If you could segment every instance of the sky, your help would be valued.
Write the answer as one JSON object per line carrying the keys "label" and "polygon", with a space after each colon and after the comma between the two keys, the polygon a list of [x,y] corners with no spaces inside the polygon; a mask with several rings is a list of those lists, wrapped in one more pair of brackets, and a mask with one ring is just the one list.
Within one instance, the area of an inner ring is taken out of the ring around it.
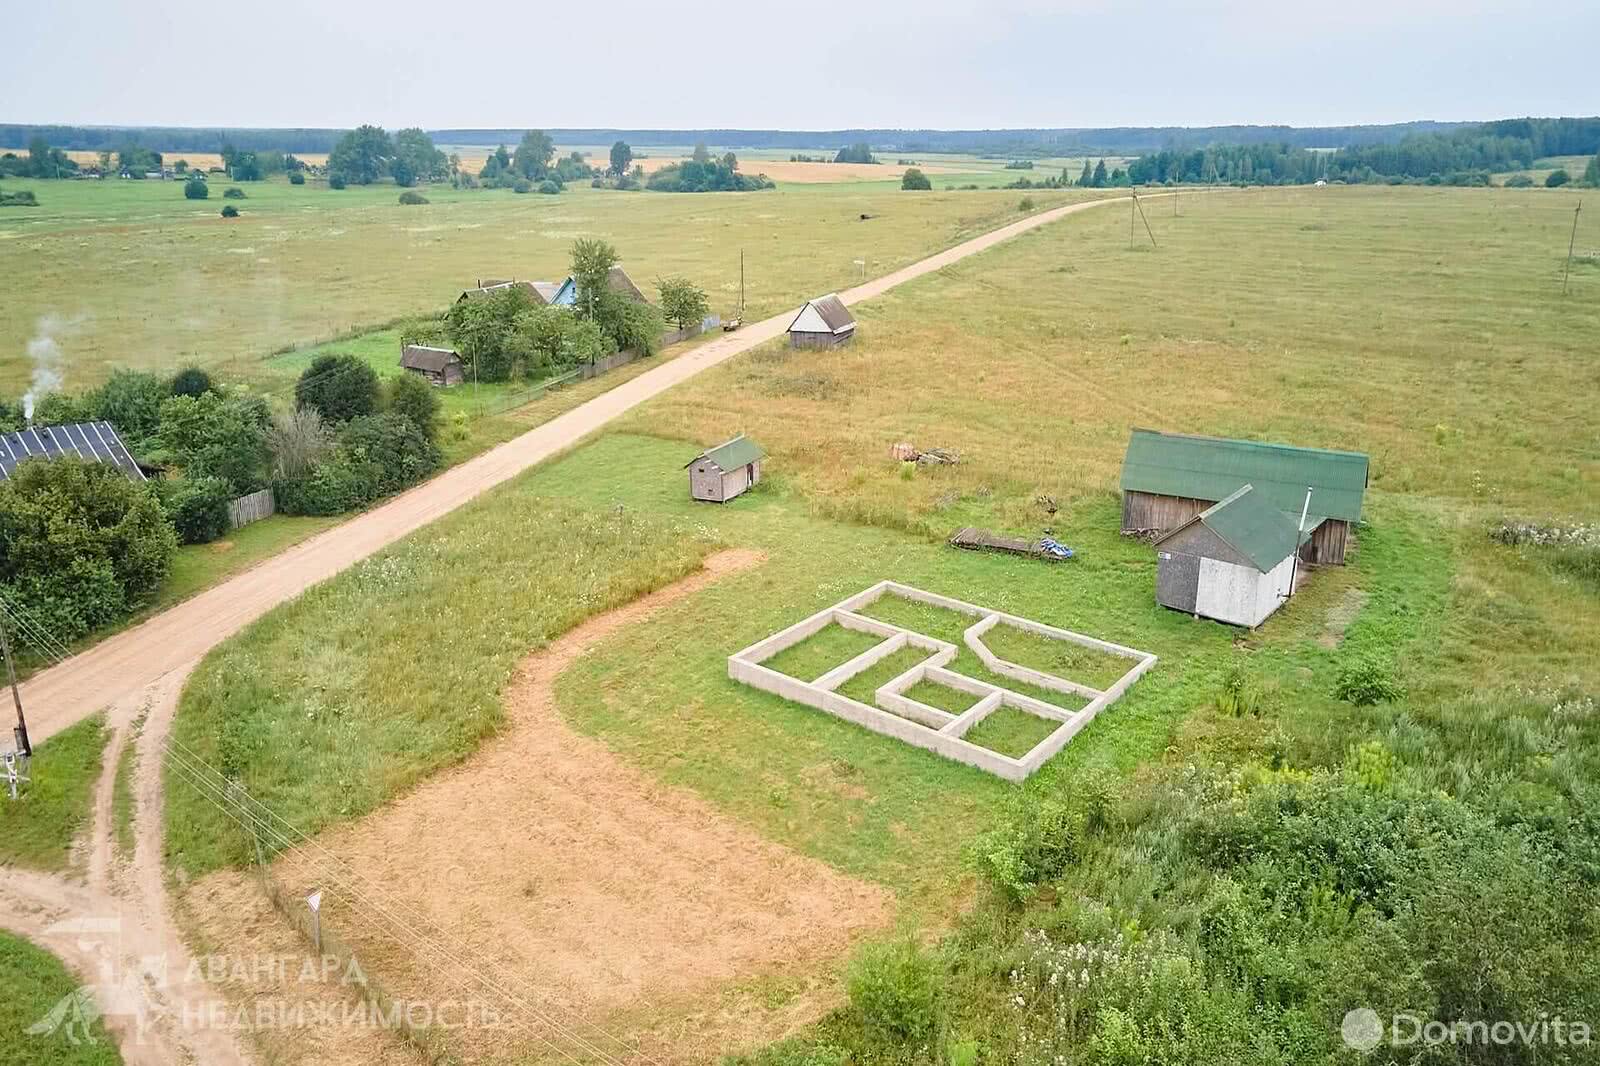
{"label": "sky", "polygon": [[736,0],[578,3],[452,4],[406,0],[297,0],[212,4],[169,0],[51,0],[7,6],[8,66],[0,122],[258,127],[347,127],[366,122],[397,128],[985,128],[1251,124],[1333,125],[1600,112],[1596,43],[1600,41],[1600,3],[1515,4],[1482,0],[1386,0],[1160,3],[1143,0],[813,0],[803,6]]}

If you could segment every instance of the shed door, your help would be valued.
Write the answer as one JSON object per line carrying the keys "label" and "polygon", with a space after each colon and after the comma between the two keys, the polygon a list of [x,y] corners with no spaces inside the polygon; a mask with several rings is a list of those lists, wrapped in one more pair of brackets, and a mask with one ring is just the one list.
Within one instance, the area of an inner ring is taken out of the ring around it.
{"label": "shed door", "polygon": [[1200,557],[1184,553],[1159,552],[1156,597],[1159,604],[1193,614],[1197,602],[1200,570]]}

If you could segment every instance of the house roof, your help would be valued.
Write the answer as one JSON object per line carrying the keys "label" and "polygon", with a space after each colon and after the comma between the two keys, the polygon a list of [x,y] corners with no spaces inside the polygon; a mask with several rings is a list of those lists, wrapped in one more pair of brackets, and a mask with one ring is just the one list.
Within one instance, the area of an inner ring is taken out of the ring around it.
{"label": "house roof", "polygon": [[795,325],[805,313],[807,308],[813,308],[832,332],[836,334],[854,326],[856,321],[836,294],[831,293],[807,302],[800,310],[787,329],[793,330]]}
{"label": "house roof", "polygon": [[145,476],[111,424],[106,421],[28,427],[16,432],[0,434],[0,478],[9,478],[21,462],[35,458],[55,459],[65,456],[77,456],[87,460],[113,464],[131,480],[145,481]]}
{"label": "house roof", "polygon": [[552,295],[559,286],[550,282],[498,280],[480,279],[479,287],[464,290],[457,302],[485,297],[513,287],[525,290],[541,305],[548,304],[551,297],[546,295],[546,288]]}
{"label": "house roof", "polygon": [[1158,538],[1155,543],[1159,545],[1195,523],[1201,523],[1247,559],[1262,573],[1267,573],[1291,555],[1307,537],[1297,530],[1297,518],[1292,518],[1247,484],[1185,523]]}
{"label": "house roof", "polygon": [[1308,486],[1312,489],[1311,505],[1319,515],[1350,522],[1359,522],[1370,462],[1366,454],[1250,441],[1166,433],[1135,428],[1130,439],[1121,476],[1121,489],[1219,502],[1247,483],[1278,510],[1291,513],[1298,519]]}
{"label": "house roof", "polygon": [[561,287],[561,283],[545,281],[533,281],[531,284],[535,292],[547,306],[551,304]]}
{"label": "house roof", "polygon": [[703,458],[711,460],[724,471],[735,469],[763,458],[766,453],[762,447],[741,433],[728,441],[699,454],[685,464],[686,468]]}
{"label": "house roof", "polygon": [[455,350],[421,345],[406,345],[402,352],[399,364],[402,368],[427,371],[435,373],[442,372],[449,364],[461,362],[459,355]]}
{"label": "house roof", "polygon": [[607,281],[610,288],[615,292],[637,303],[649,303],[646,298],[620,266],[614,266],[609,270]]}

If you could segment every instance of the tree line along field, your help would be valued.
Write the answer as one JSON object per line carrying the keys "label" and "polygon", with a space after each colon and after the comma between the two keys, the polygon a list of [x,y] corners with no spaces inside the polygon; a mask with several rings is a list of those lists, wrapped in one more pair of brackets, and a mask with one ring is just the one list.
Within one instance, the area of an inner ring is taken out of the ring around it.
{"label": "tree line along field", "polygon": [[[685,789],[768,838],[896,895],[900,927],[923,937],[817,977],[843,990],[819,1025],[751,1060],[767,1064],[908,1061],[918,1046],[1000,1062],[1040,1045],[1103,1062],[1140,1047],[1155,1061],[1327,1061],[1350,1003],[1423,1002],[1440,1011],[1522,1016],[1553,995],[1575,1016],[1596,1005],[1592,780],[1599,764],[1600,587],[1486,535],[1505,514],[1563,523],[1590,518],[1600,466],[1591,446],[1600,271],[1581,267],[1563,299],[1560,272],[1576,196],[1496,190],[1310,189],[1208,193],[1145,205],[1159,246],[1129,245],[1127,213],[1105,208],[1034,232],[859,306],[856,343],[836,352],[760,348],[647,403],[598,440],[530,473],[266,618],[207,657],[184,696],[178,735],[235,769],[254,794],[315,828],[359,821],[438,767],[462,763],[501,720],[494,695],[528,645],[616,602],[614,580],[636,590],[663,584],[720,544],[760,550],[766,560],[597,643],[554,683],[561,718],[661,784]],[[728,681],[725,655],[884,576],[1156,652],[1162,663],[1021,788]],[[1374,478],[1351,566],[1321,569],[1264,628],[1248,634],[1154,606],[1154,552],[1117,534],[1116,477],[1130,425],[1367,450]],[[688,501],[681,466],[694,451],[742,429],[771,452],[759,488],[723,508]],[[170,860],[196,876],[246,858],[249,844],[197,798],[173,791],[168,810]],[[946,548],[942,535],[969,523],[1024,535],[1049,527],[1080,556],[1058,567]],[[699,1009],[773,1017],[805,998],[805,975],[764,972],[703,990]],[[440,672],[419,672],[414,616],[468,626]],[[1097,948],[1094,989],[1064,1000],[1047,975],[1088,946]],[[895,440],[959,450],[959,466],[908,470],[888,455]],[[684,1004],[601,1016],[628,1035],[682,1023]],[[536,513],[573,564],[546,581],[544,539],[502,535]],[[618,537],[642,545],[605,579],[570,575]],[[468,917],[468,939],[494,940],[494,917]],[[1166,975],[1145,998],[1130,998],[1142,974]],[[303,724],[328,723],[308,759]],[[1383,691],[1369,704],[1351,686],[1366,679]],[[1471,944],[1513,944],[1490,959]]]}
{"label": "tree line along field", "polygon": [[[68,388],[96,382],[114,365],[170,369],[192,362],[245,374],[257,357],[416,314],[440,311],[478,277],[562,279],[573,239],[585,236],[607,239],[622,252],[624,266],[648,295],[657,276],[683,273],[711,294],[713,310],[728,316],[739,303],[739,251],[744,250],[748,317],[767,315],[860,278],[884,273],[1017,214],[1018,195],[998,192],[904,195],[890,184],[792,186],[760,194],[631,194],[574,185],[559,197],[429,186],[425,206],[401,207],[392,184],[331,190],[319,182],[293,187],[281,180],[245,184],[240,219],[220,219],[217,198],[188,202],[177,181],[7,182],[7,188],[35,188],[41,206],[0,214],[0,267],[13,285],[0,312],[0,388],[19,391],[31,372],[23,355],[30,340],[47,334],[63,351]],[[1032,197],[1041,209],[1079,194],[1068,191]]]}

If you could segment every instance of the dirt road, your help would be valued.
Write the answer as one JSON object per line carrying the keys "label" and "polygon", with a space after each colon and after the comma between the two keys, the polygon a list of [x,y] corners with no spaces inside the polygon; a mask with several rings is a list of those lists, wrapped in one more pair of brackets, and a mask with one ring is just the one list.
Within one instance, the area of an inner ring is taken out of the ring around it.
{"label": "dirt road", "polygon": [[[794,313],[786,312],[727,334],[632,379],[562,415],[277,556],[31,678],[22,688],[32,740],[36,743],[102,709],[133,697],[175,669],[190,663],[265,612],[565,448],[639,404],[705,370],[782,335]],[[876,297],[903,283],[942,268],[1028,231],[1072,214],[1122,200],[1121,196],[1063,206],[1024,218],[839,294],[847,305]]]}

